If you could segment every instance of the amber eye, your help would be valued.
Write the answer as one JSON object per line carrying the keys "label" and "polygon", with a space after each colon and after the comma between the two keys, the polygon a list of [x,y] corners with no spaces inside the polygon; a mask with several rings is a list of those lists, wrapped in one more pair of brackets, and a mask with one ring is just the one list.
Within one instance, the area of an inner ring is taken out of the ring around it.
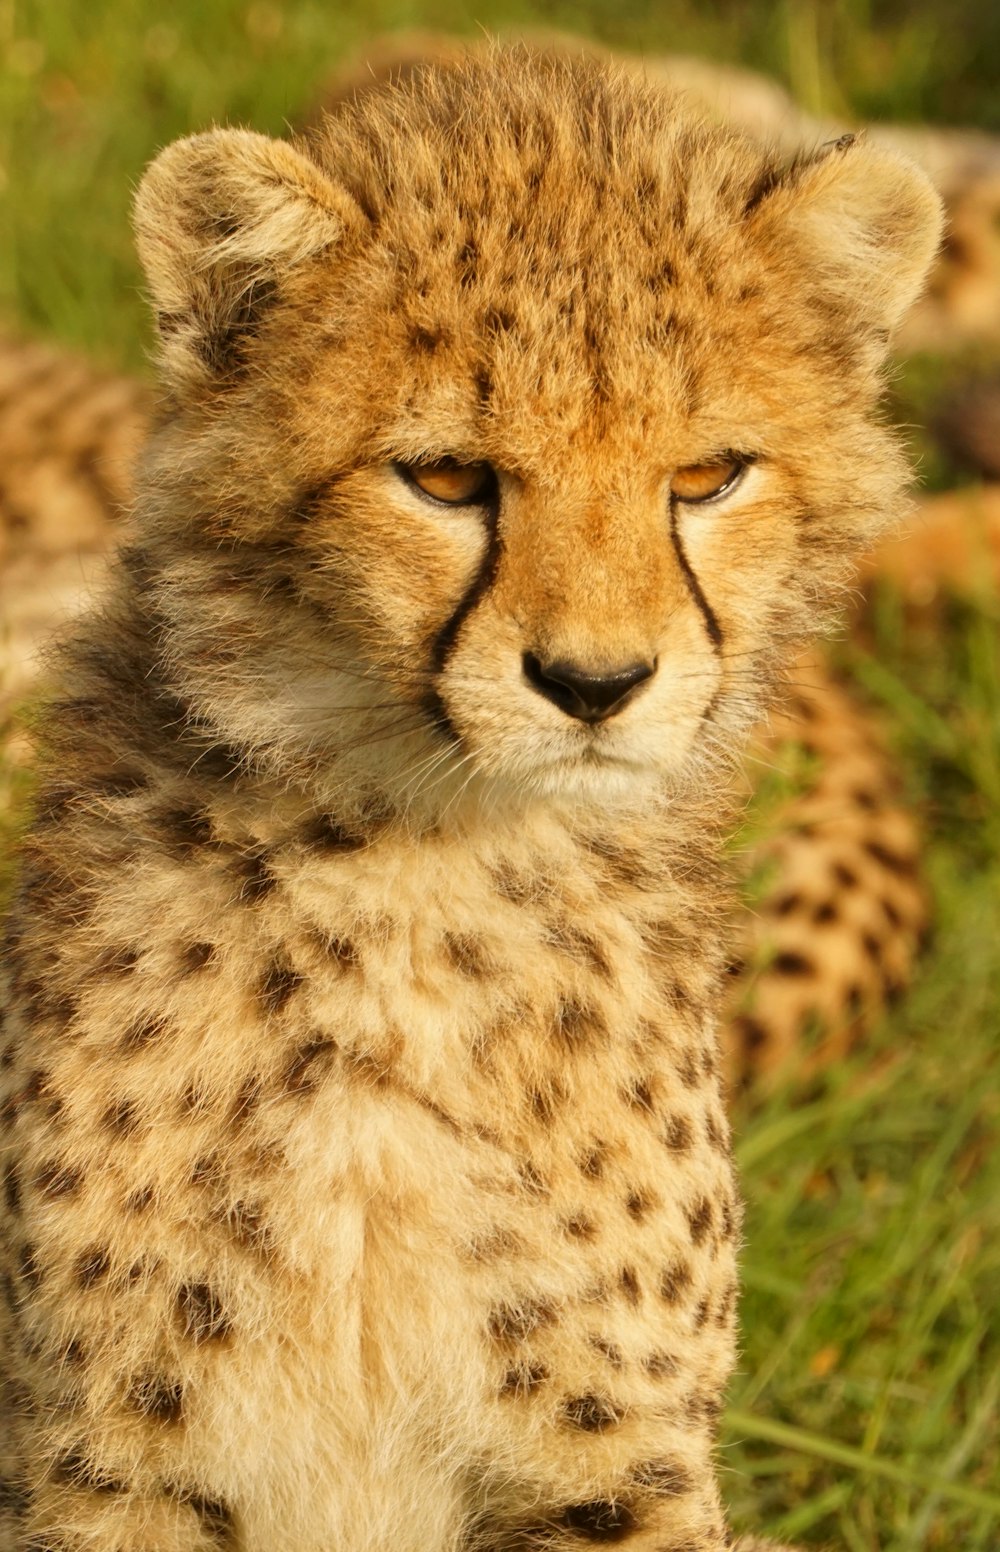
{"label": "amber eye", "polygon": [[694,503],[706,501],[721,495],[736,483],[746,466],[747,459],[731,454],[726,454],[704,463],[678,468],[670,480],[670,490],[672,497],[681,502]]}
{"label": "amber eye", "polygon": [[445,458],[435,462],[419,464],[397,464],[397,470],[421,491],[435,500],[448,505],[482,505],[491,495],[495,485],[494,472],[488,462],[462,463],[452,458]]}

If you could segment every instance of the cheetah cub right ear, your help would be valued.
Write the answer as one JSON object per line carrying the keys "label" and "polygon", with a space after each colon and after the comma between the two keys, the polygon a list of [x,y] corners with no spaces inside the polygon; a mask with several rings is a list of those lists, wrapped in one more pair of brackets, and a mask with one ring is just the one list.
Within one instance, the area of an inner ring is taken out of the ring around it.
{"label": "cheetah cub right ear", "polygon": [[197,389],[226,371],[243,335],[273,298],[280,273],[331,247],[364,218],[348,194],[334,185],[316,165],[286,143],[244,130],[217,129],[180,140],[164,149],[148,169],[137,192],[134,215],[138,252],[148,280],[162,345],[162,370],[167,383],[177,391]]}

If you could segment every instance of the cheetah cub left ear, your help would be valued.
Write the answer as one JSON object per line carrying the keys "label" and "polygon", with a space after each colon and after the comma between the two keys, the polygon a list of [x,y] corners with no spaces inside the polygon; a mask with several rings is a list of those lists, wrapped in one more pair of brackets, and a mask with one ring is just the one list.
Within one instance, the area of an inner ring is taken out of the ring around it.
{"label": "cheetah cub left ear", "polygon": [[134,214],[138,252],[147,276],[160,334],[163,375],[174,391],[194,390],[225,374],[238,356],[239,343],[273,295],[279,273],[340,242],[347,230],[363,222],[361,212],[345,191],[336,187],[315,164],[286,143],[244,130],[217,129],[180,140],[160,153],[143,178],[136,196]]}
{"label": "cheetah cub left ear", "polygon": [[943,232],[943,202],[924,172],[906,157],[870,143],[863,134],[846,136],[790,169],[755,201],[750,223],[784,252],[790,248],[800,255],[807,273],[819,280],[831,305],[863,335],[875,331],[877,356],[922,289]]}

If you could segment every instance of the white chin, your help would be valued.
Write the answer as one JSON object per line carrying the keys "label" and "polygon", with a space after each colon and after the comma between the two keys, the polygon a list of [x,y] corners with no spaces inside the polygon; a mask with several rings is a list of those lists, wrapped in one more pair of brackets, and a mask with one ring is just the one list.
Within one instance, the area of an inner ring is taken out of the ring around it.
{"label": "white chin", "polygon": [[577,760],[571,759],[549,763],[527,771],[521,776],[521,784],[540,795],[599,804],[641,803],[662,785],[663,773],[644,763],[591,757]]}

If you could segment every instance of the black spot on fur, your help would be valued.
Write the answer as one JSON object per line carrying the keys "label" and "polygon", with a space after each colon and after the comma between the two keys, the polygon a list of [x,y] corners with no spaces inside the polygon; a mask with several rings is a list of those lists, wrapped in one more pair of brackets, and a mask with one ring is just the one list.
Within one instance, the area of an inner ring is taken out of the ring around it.
{"label": "black spot on fur", "polygon": [[18,1483],[6,1477],[0,1477],[0,1513],[8,1516],[13,1520],[17,1521],[25,1515],[30,1505],[30,1496],[26,1489]]}
{"label": "black spot on fur", "polygon": [[259,1075],[249,1074],[241,1082],[229,1114],[229,1119],[232,1124],[238,1126],[249,1120],[259,1104],[263,1093],[263,1082]]}
{"label": "black spot on fur", "polygon": [[179,857],[186,858],[213,842],[214,836],[209,818],[204,812],[196,809],[172,809],[156,815],[156,823],[168,846]]}
{"label": "black spot on fur", "polygon": [[238,1201],[218,1214],[219,1220],[237,1243],[245,1249],[260,1253],[267,1253],[270,1248],[271,1240],[270,1232],[265,1221],[261,1205],[253,1201]]}
{"label": "black spot on fur", "polygon": [[83,1177],[81,1169],[67,1166],[56,1161],[51,1161],[42,1166],[34,1178],[34,1185],[44,1196],[52,1200],[73,1195],[80,1187]]}
{"label": "black spot on fur", "polygon": [[688,1263],[680,1258],[675,1258],[665,1267],[660,1277],[659,1290],[661,1296],[668,1304],[678,1304],[684,1297],[692,1285],[692,1274]]}
{"label": "black spot on fur", "polygon": [[593,1037],[603,1035],[606,1031],[603,1017],[593,1008],[577,1000],[566,998],[559,1002],[552,1028],[553,1036],[568,1049],[575,1049]]}
{"label": "black spot on fur", "polygon": [[77,1282],[82,1289],[88,1289],[94,1287],[107,1275],[111,1262],[110,1254],[106,1248],[91,1246],[79,1255],[75,1264],[75,1274]]}
{"label": "black spot on fur", "polygon": [[516,327],[516,320],[513,314],[503,308],[491,307],[485,312],[483,324],[486,333],[495,336],[511,333]]}
{"label": "black spot on fur", "polygon": [[68,1368],[77,1369],[84,1367],[87,1361],[87,1354],[85,1345],[79,1337],[71,1337],[57,1355],[57,1363]]}
{"label": "black spot on fur", "polygon": [[21,1208],[21,1194],[20,1177],[16,1164],[10,1162],[6,1167],[4,1173],[4,1196],[8,1210],[14,1216],[19,1215]]}
{"label": "black spot on fur", "polygon": [[548,1377],[548,1371],[542,1363],[521,1363],[512,1366],[506,1370],[500,1388],[501,1395],[507,1397],[526,1397],[536,1393]]}
{"label": "black spot on fur", "polygon": [[638,1277],[634,1267],[627,1265],[621,1268],[618,1279],[618,1285],[627,1302],[636,1306],[641,1300],[642,1292]]}
{"label": "black spot on fur", "polygon": [[106,1129],[122,1137],[126,1137],[134,1133],[139,1123],[136,1102],[126,1097],[118,1097],[109,1104],[102,1114],[101,1123]]}
{"label": "black spot on fur", "polygon": [[118,1494],[126,1491],[125,1484],[90,1461],[81,1448],[77,1447],[59,1456],[53,1465],[52,1477],[55,1482],[81,1490],[104,1494]]}
{"label": "black spot on fur", "polygon": [[313,820],[303,834],[303,838],[310,847],[332,852],[343,853],[355,851],[366,846],[369,842],[369,835],[350,828],[330,814],[324,814]]}
{"label": "black spot on fur", "polygon": [[623,1098],[626,1104],[633,1108],[650,1114],[654,1108],[653,1084],[654,1080],[650,1077],[638,1077],[632,1080],[623,1094]]}
{"label": "black spot on fur", "polygon": [[242,854],[232,867],[232,872],[237,884],[237,895],[242,902],[248,904],[257,904],[266,898],[276,886],[277,880],[271,872],[263,855],[256,853]]}
{"label": "black spot on fur", "polygon": [[152,1203],[154,1196],[154,1192],[151,1186],[146,1186],[137,1189],[129,1194],[125,1202],[126,1210],[139,1214],[145,1212]]}
{"label": "black spot on fur", "polygon": [[538,882],[529,874],[518,872],[506,863],[502,863],[491,870],[491,876],[496,893],[502,898],[516,905],[523,905],[534,899],[539,890]]}
{"label": "black spot on fur", "polygon": [[697,1247],[703,1243],[711,1231],[713,1224],[713,1210],[711,1201],[706,1197],[701,1197],[692,1204],[686,1211],[692,1241]]}
{"label": "black spot on fur", "polygon": [[700,1065],[697,1058],[697,1054],[692,1048],[686,1048],[679,1052],[674,1059],[675,1069],[683,1084],[690,1089],[698,1086],[701,1076]]}
{"label": "black spot on fur", "polygon": [[621,1369],[624,1365],[624,1360],[621,1348],[609,1339],[597,1336],[591,1336],[588,1340],[590,1347],[599,1354],[615,1369]]}
{"label": "black spot on fur", "polygon": [[268,1014],[275,1015],[283,1010],[304,978],[288,965],[275,960],[267,969],[258,988],[258,996]]}
{"label": "black spot on fur", "polygon": [[518,1165],[518,1175],[524,1188],[529,1194],[542,1198],[548,1194],[549,1187],[546,1181],[534,1163],[529,1159],[525,1159]]}
{"label": "black spot on fur", "polygon": [[353,968],[358,965],[360,957],[358,949],[352,940],[343,936],[333,935],[324,940],[324,949],[337,964],[346,968]]}
{"label": "black spot on fur", "polygon": [[487,1327],[489,1335],[493,1341],[505,1344],[521,1342],[538,1329],[550,1323],[554,1317],[554,1306],[545,1300],[527,1299],[518,1304],[506,1304],[499,1306],[490,1313]]}
{"label": "black spot on fur", "polygon": [[664,1126],[663,1139],[666,1146],[670,1151],[678,1153],[687,1152],[691,1148],[693,1140],[693,1130],[690,1120],[684,1115],[674,1115],[669,1118]]}
{"label": "black spot on fur", "polygon": [[720,1297],[716,1313],[716,1324],[723,1328],[730,1323],[734,1316],[738,1297],[738,1289],[735,1282],[730,1282]]}
{"label": "black spot on fur", "polygon": [[190,1507],[200,1522],[202,1528],[209,1537],[221,1545],[225,1543],[232,1533],[233,1523],[231,1509],[220,1499],[210,1499],[192,1490],[170,1486],[167,1495]]}
{"label": "black spot on fur", "polygon": [[560,1528],[568,1530],[586,1540],[597,1543],[613,1543],[621,1540],[636,1530],[637,1524],[634,1512],[624,1503],[617,1501],[593,1501],[567,1507],[555,1519],[554,1523]]}
{"label": "black spot on fur", "polygon": [[596,1225],[590,1217],[582,1213],[577,1213],[564,1220],[563,1225],[564,1230],[570,1237],[590,1241],[596,1236],[597,1230]]}
{"label": "black spot on fur", "polygon": [[641,1462],[635,1466],[632,1476],[636,1485],[651,1489],[658,1497],[679,1497],[691,1491],[693,1486],[691,1474],[687,1468],[678,1461],[665,1458],[657,1458]]}
{"label": "black spot on fur", "polygon": [[474,239],[470,237],[462,245],[458,251],[456,262],[459,273],[459,283],[464,288],[470,286],[476,282],[478,272],[479,252],[478,245]]}
{"label": "black spot on fur", "polygon": [[679,1366],[676,1358],[670,1354],[662,1351],[654,1351],[643,1358],[642,1365],[646,1372],[654,1379],[672,1378],[679,1372]]}
{"label": "black spot on fur", "polygon": [[791,977],[811,977],[816,975],[816,965],[807,957],[799,953],[785,950],[775,955],[769,967],[775,974]]}
{"label": "black spot on fur", "polygon": [[139,1377],[129,1386],[128,1399],[133,1408],[144,1416],[164,1424],[178,1424],[183,1418],[183,1390],[180,1383],[156,1374],[149,1373]]}
{"label": "black spot on fur", "polygon": [[104,974],[115,975],[125,975],[135,968],[141,956],[140,950],[132,946],[123,946],[110,949],[101,955],[97,965],[98,971]]}
{"label": "black spot on fur", "polygon": [[588,1179],[597,1180],[603,1177],[606,1159],[606,1146],[599,1142],[585,1150],[578,1158],[578,1167],[581,1173]]}
{"label": "black spot on fur", "polygon": [[877,966],[881,963],[882,955],[882,944],[876,936],[869,932],[863,932],[861,936],[861,943],[867,957]]}
{"label": "black spot on fur", "polygon": [[546,1126],[551,1122],[559,1105],[566,1100],[565,1088],[554,1078],[541,1085],[530,1090],[527,1096],[529,1106],[535,1118]]}
{"label": "black spot on fur", "polygon": [[303,1096],[313,1092],[329,1068],[331,1059],[336,1049],[333,1039],[317,1036],[306,1042],[298,1048],[282,1075],[282,1083],[286,1093]]}
{"label": "black spot on fur", "polygon": [[8,1099],[3,1108],[2,1119],[6,1122],[12,1121],[22,1107],[36,1103],[45,1095],[50,1078],[49,1073],[37,1068],[28,1077],[23,1086]]}
{"label": "black spot on fur", "polygon": [[182,1285],[177,1295],[177,1309],[183,1331],[186,1337],[198,1344],[224,1341],[232,1331],[232,1324],[216,1291],[207,1283],[189,1283]]}
{"label": "black spot on fur", "polygon": [[722,1116],[710,1109],[705,1112],[704,1120],[705,1132],[709,1143],[713,1150],[727,1156],[730,1152],[730,1140],[729,1129]]}
{"label": "black spot on fur", "polygon": [[191,1184],[195,1186],[216,1186],[222,1181],[222,1170],[217,1157],[213,1152],[197,1157],[191,1171]]}
{"label": "black spot on fur", "polygon": [[182,952],[181,959],[184,970],[188,973],[197,973],[206,967],[214,954],[214,946],[210,943],[202,941],[190,943]]}
{"label": "black spot on fur", "polygon": [[572,1426],[584,1432],[597,1433],[618,1425],[625,1415],[624,1409],[605,1396],[589,1393],[584,1395],[568,1399],[563,1403],[562,1412],[565,1420]]}
{"label": "black spot on fur", "polygon": [[759,1051],[768,1043],[769,1037],[767,1029],[761,1021],[748,1015],[738,1015],[733,1022],[733,1028],[745,1054],[750,1056]]}
{"label": "black spot on fur", "polygon": [[488,967],[488,957],[481,941],[471,934],[449,933],[444,934],[443,945],[450,963],[462,974],[472,979],[480,979],[486,974]]}
{"label": "black spot on fur", "polygon": [[626,1210],[631,1218],[637,1222],[643,1221],[658,1203],[651,1193],[640,1189],[634,1189],[629,1191],[625,1201]]}
{"label": "black spot on fur", "polygon": [[429,329],[413,326],[409,334],[409,342],[412,348],[421,353],[431,355],[435,353],[447,343],[447,334],[443,328]]}
{"label": "black spot on fur", "polygon": [[18,1260],[18,1267],[20,1278],[27,1287],[32,1290],[37,1290],[43,1280],[44,1272],[36,1248],[30,1244],[26,1244],[20,1250]]}
{"label": "black spot on fur", "polygon": [[136,1020],[130,1024],[122,1038],[122,1049],[126,1051],[135,1051],[145,1049],[163,1036],[169,1027],[164,1018],[145,1017]]}
{"label": "black spot on fur", "polygon": [[199,773],[220,781],[232,782],[244,772],[247,762],[247,757],[241,750],[234,746],[221,742],[207,746],[199,751],[196,760]]}

